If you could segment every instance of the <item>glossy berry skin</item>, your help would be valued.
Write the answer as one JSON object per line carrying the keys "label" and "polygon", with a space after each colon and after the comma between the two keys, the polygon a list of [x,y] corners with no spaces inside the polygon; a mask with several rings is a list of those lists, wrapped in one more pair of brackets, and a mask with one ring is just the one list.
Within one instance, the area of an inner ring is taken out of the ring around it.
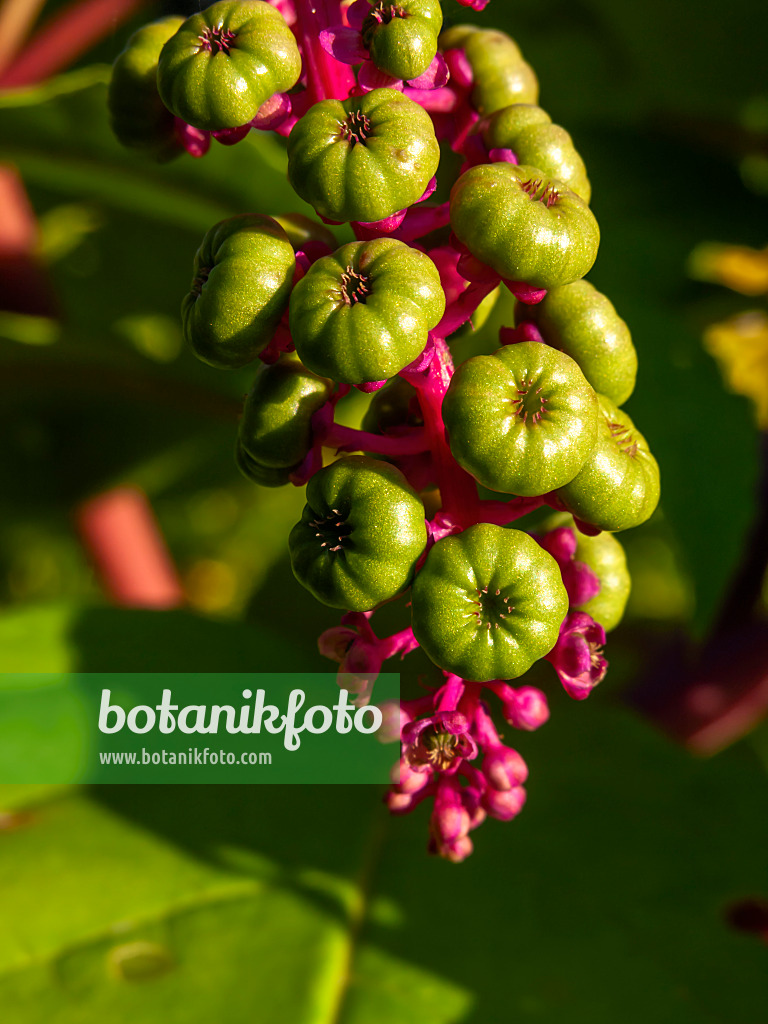
{"label": "glossy berry skin", "polygon": [[382,238],[367,242],[353,242],[341,247],[332,255],[317,260],[294,288],[290,300],[290,329],[297,351],[309,369],[342,382],[355,384],[388,379],[415,359],[425,347],[429,331],[441,320],[445,307],[445,298],[438,271],[428,256],[398,240]]}
{"label": "glossy berry skin", "polygon": [[638,363],[637,356],[627,324],[617,313],[610,300],[586,281],[582,280],[550,290],[540,304],[524,306],[518,303],[516,320],[533,320],[547,343],[567,353],[576,361],[595,390],[604,395],[617,405],[622,405],[634,391]]}
{"label": "glossy berry skin", "polygon": [[270,487],[279,487],[290,483],[292,469],[286,468],[277,468],[264,466],[253,459],[243,447],[238,439],[235,450],[235,461],[241,472],[251,481],[261,486]]}
{"label": "glossy berry skin", "polygon": [[587,613],[608,632],[616,627],[622,619],[631,590],[631,579],[627,568],[626,557],[623,547],[613,535],[604,531],[593,537],[583,534],[574,527],[577,543],[575,559],[586,564],[597,576],[601,585],[599,593],[593,598],[584,604],[577,606],[577,610]]}
{"label": "glossy berry skin", "polygon": [[263,103],[274,94],[287,91],[295,85],[301,73],[301,59],[294,36],[280,13],[269,4],[260,0],[224,0],[187,19],[162,49],[158,67],[158,88],[164,104],[181,119],[198,128],[211,131],[242,126],[251,121]]}
{"label": "glossy berry skin", "polygon": [[175,119],[160,98],[157,87],[157,63],[163,46],[184,21],[179,17],[168,17],[144,26],[131,36],[125,48],[114,63],[107,98],[112,130],[123,146],[140,150],[159,161],[169,160],[181,153],[182,148],[175,135]]}
{"label": "glossy berry skin", "polygon": [[585,201],[554,179],[548,179],[535,167],[502,163],[475,166],[464,173],[452,187],[450,203],[450,218],[454,233],[476,258],[489,266],[505,279],[527,283],[535,288],[551,289],[579,279],[591,269],[597,254],[600,236],[598,224]]}
{"label": "glossy berry skin", "polygon": [[443,402],[443,416],[454,458],[483,485],[496,491],[525,496],[543,495],[574,479],[594,448],[598,424],[598,398],[573,359],[536,341],[503,347],[491,356],[474,356],[457,369]]}
{"label": "glossy berry skin", "polygon": [[284,231],[272,218],[255,214],[245,214],[222,221],[209,230],[195,256],[191,289],[181,305],[184,336],[199,358],[210,365],[222,368],[242,367],[256,358],[270,340],[288,304],[295,266],[294,251]]}
{"label": "glossy berry skin", "polygon": [[523,59],[521,51],[512,38],[500,31],[483,29],[468,25],[457,25],[442,34],[440,44],[441,50],[463,49],[473,72],[472,104],[480,114],[486,116],[504,107],[518,103],[535,104],[538,99],[539,90],[537,78],[531,66]]}
{"label": "glossy berry skin", "polygon": [[416,78],[426,71],[437,52],[438,38],[442,24],[442,9],[438,0],[398,0],[394,3],[380,0],[372,3],[372,10],[363,23],[362,38],[376,67],[395,78],[407,80]]}
{"label": "glossy berry skin", "polygon": [[288,541],[294,576],[320,601],[330,606],[359,611],[369,610],[400,593],[411,581],[416,564],[424,549],[427,538],[423,504],[400,471],[389,464],[362,456],[351,456],[331,464],[313,476],[307,487],[307,502],[301,520],[292,530]]}
{"label": "glossy berry skin", "polygon": [[509,149],[513,151],[518,163],[539,168],[547,177],[555,178],[589,203],[591,196],[591,187],[583,161],[576,149],[569,133],[558,125],[552,124],[550,116],[540,107],[526,104],[516,104],[497,111],[483,123],[483,137],[488,149]]}
{"label": "glossy berry skin", "polygon": [[240,424],[238,443],[251,461],[266,469],[294,471],[305,458],[312,444],[311,420],[313,415],[325,404],[333,390],[332,382],[316,375],[304,367],[294,352],[283,356],[275,363],[261,368],[246,399]]}
{"label": "glossy berry skin", "polygon": [[481,523],[435,543],[414,583],[412,593],[412,621],[414,633],[428,657],[440,667],[473,682],[518,678],[553,648],[558,638],[559,628],[568,611],[568,598],[556,561],[529,536],[517,530]]}
{"label": "glossy berry skin", "polygon": [[577,476],[567,485],[558,490],[558,496],[566,509],[578,518],[607,531],[618,531],[639,525],[648,519],[657,506],[660,492],[658,464],[650,452],[645,438],[639,433],[628,415],[603,396],[599,396],[600,414],[596,447]]}
{"label": "glossy berry skin", "polygon": [[294,126],[288,140],[288,175],[293,189],[322,216],[333,221],[376,222],[406,208],[422,197],[439,164],[439,148],[430,117],[420,106],[396,90],[383,88],[342,101],[331,99],[315,104]]}

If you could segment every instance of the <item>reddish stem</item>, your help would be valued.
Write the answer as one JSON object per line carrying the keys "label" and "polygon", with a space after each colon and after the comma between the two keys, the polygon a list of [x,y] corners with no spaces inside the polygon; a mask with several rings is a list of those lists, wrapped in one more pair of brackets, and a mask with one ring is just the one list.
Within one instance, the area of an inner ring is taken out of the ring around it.
{"label": "reddish stem", "polygon": [[332,98],[345,100],[356,85],[355,75],[350,67],[336,60],[321,47],[319,40],[321,31],[343,23],[340,3],[335,0],[295,0],[297,19],[294,29],[302,49],[307,77],[307,93],[311,103]]}
{"label": "reddish stem", "polygon": [[449,350],[443,338],[433,335],[434,353],[428,371],[422,375],[410,375],[408,379],[417,390],[429,448],[432,452],[436,475],[445,514],[462,523],[472,521],[477,504],[475,480],[456,463],[449,448],[442,416],[442,403],[453,374],[453,366]]}
{"label": "reddish stem", "polygon": [[368,451],[392,457],[411,455],[428,450],[429,442],[425,430],[416,427],[403,436],[379,435],[333,423],[328,430],[320,439],[323,446],[337,449]]}

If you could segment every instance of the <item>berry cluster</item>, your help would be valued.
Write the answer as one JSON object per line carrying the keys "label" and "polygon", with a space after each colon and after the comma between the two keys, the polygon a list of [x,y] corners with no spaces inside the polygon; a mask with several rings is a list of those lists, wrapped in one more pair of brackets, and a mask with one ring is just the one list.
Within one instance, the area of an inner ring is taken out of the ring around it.
{"label": "berry cluster", "polygon": [[[347,673],[375,677],[385,660],[420,646],[445,676],[437,690],[386,709],[387,732],[402,743],[402,758],[388,804],[396,814],[433,799],[430,850],[458,862],[473,850],[469,834],[487,815],[509,821],[524,806],[527,769],[519,753],[502,743],[491,715],[495,704],[512,728],[534,730],[549,717],[545,696],[533,686],[511,687],[538,659],[549,659],[570,696],[582,700],[605,675],[604,634],[620,621],[630,588],[624,554],[613,533],[645,522],[659,502],[659,471],[647,444],[621,406],[632,394],[638,362],[629,332],[608,299],[582,279],[594,263],[600,241],[585,166],[567,133],[538,106],[538,81],[513,40],[500,32],[462,25],[443,31],[438,0],[274,0],[223,0],[187,20],[167,18],[139,30],[116,62],[109,100],[114,130],[122,142],[163,160],[185,151],[200,157],[214,140],[233,145],[253,130],[273,130],[286,138],[290,184],[326,224],[349,224],[355,240],[340,246],[327,226],[300,216],[240,215],[211,227],[195,256],[192,286],[181,308],[186,339],[203,361],[224,369],[260,362],[240,423],[236,455],[243,473],[263,486],[308,485],[305,511],[288,538],[294,575],[323,603],[346,610],[341,625],[322,634],[319,648]],[[518,300],[515,322],[501,330],[497,352],[471,357],[454,371],[450,339],[497,288],[508,288]],[[370,622],[375,608],[409,591],[412,627],[381,639]],[[336,406],[353,387],[372,396],[360,431],[335,423]],[[463,162],[446,202],[431,202],[442,151],[457,153]],[[509,525],[544,505],[553,513],[534,534]],[[323,448],[354,454],[323,464]]]}

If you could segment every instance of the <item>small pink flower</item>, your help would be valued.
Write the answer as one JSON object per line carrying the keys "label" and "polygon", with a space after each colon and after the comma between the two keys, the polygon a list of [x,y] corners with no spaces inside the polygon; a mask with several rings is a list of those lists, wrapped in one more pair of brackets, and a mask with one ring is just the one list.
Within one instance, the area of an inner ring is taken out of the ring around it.
{"label": "small pink flower", "polygon": [[462,761],[474,759],[478,753],[478,748],[469,731],[471,722],[459,711],[447,711],[414,721],[403,728],[403,757],[410,766],[418,771],[426,772],[433,771],[451,774],[457,771]]}
{"label": "small pink flower", "polygon": [[554,666],[567,693],[576,700],[584,700],[606,675],[608,664],[602,653],[602,648],[605,642],[605,630],[586,613],[571,611],[567,616],[562,626],[557,644],[547,658]]}

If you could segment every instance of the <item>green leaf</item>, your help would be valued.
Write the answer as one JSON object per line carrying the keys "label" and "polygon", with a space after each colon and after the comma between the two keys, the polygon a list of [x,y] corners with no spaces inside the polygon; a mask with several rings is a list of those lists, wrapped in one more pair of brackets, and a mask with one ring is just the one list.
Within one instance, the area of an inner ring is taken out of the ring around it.
{"label": "green leaf", "polygon": [[[730,930],[725,917],[732,902],[760,895],[765,883],[763,850],[768,839],[765,774],[746,742],[709,761],[695,760],[610,701],[610,692],[596,694],[586,706],[555,694],[552,721],[539,732],[514,739],[531,767],[528,805],[515,823],[487,822],[474,834],[476,853],[459,867],[426,857],[426,809],[405,818],[387,818],[377,789],[361,787],[100,787],[88,795],[47,793],[25,812],[29,793],[0,791],[0,805],[13,806],[0,847],[0,1004],[10,1024],[84,1024],[212,1019],[222,1024],[386,1024],[486,1024],[491,1021],[585,1024],[717,1024],[754,1024],[767,997],[763,946],[753,937]],[[197,653],[193,632],[172,615],[175,647],[166,664],[177,668]],[[114,669],[135,663],[99,629]],[[138,633],[135,613],[113,612],[127,621],[122,643]],[[257,671],[269,656],[259,648],[250,665]],[[222,629],[229,641],[242,631]]]}
{"label": "green leaf", "polygon": [[311,214],[286,181],[284,149],[272,134],[252,132],[245,141],[231,148],[212,143],[211,151],[199,161],[185,155],[170,164],[159,165],[121,146],[109,130],[105,90],[111,69],[98,65],[72,72],[30,89],[0,96],[0,131],[2,159],[15,163],[27,181],[57,192],[96,200],[116,209],[150,218],[157,222],[204,231],[218,220],[244,211],[268,213],[299,209]]}

